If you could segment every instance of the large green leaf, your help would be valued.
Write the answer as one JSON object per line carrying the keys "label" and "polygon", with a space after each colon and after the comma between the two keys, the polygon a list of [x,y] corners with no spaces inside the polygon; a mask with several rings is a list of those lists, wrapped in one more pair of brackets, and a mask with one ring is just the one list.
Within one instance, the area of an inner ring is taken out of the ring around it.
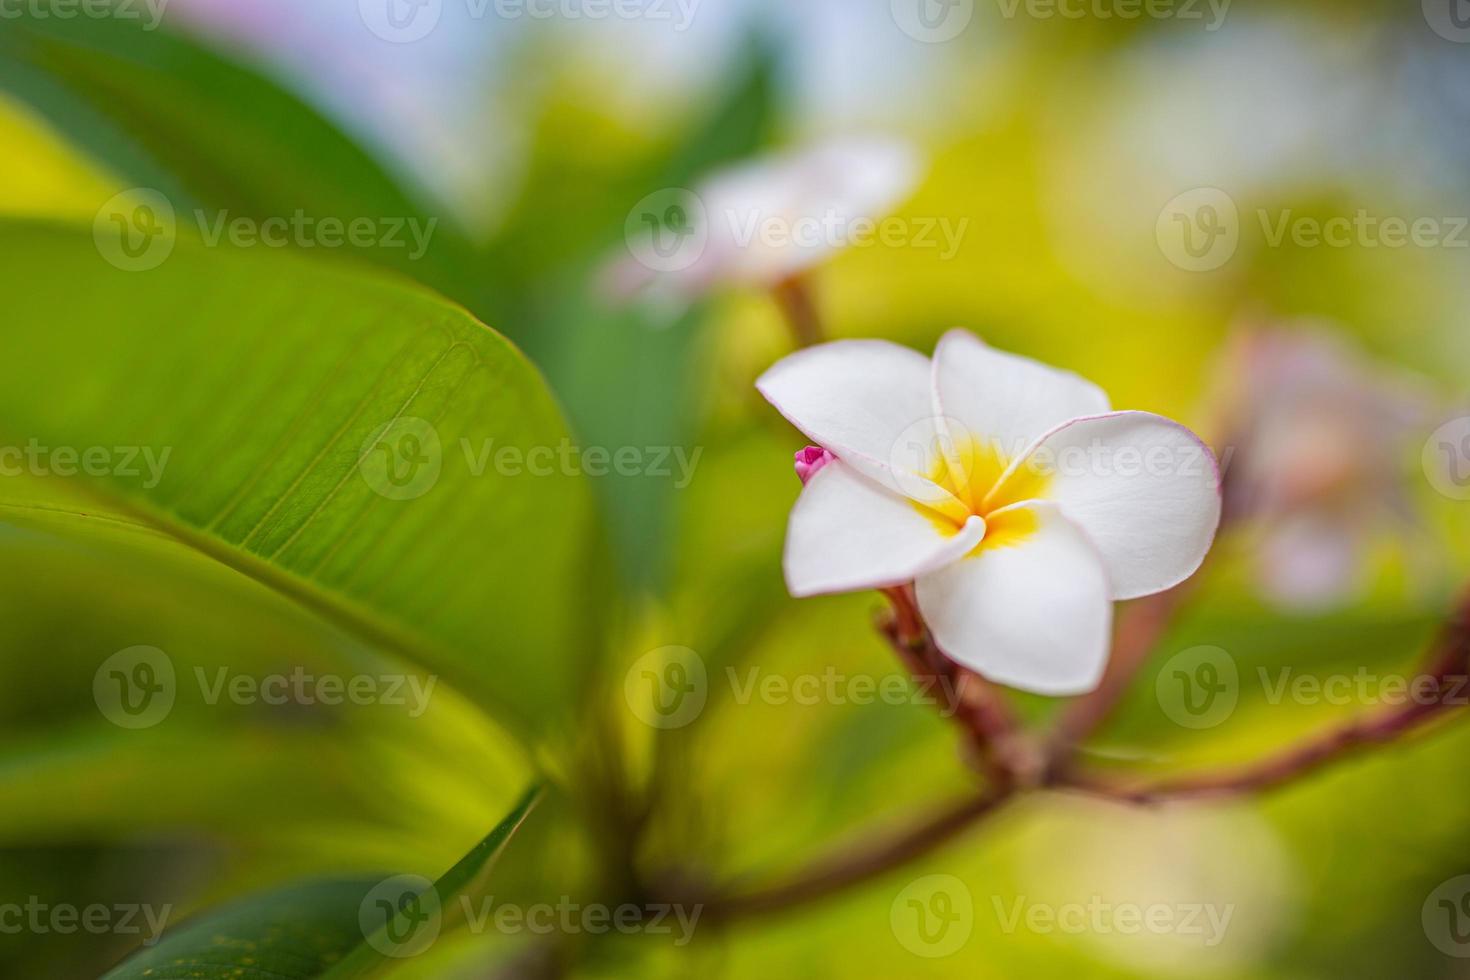
{"label": "large green leaf", "polygon": [[571,706],[583,674],[580,581],[590,508],[581,480],[559,468],[524,465],[565,443],[567,430],[539,375],[509,343],[461,311],[414,287],[287,255],[208,248],[180,240],[163,265],[144,273],[125,273],[103,261],[86,230],[8,221],[0,224],[9,321],[0,349],[8,375],[0,389],[0,447],[101,451],[111,462],[71,479],[68,454],[15,463],[40,479],[0,481],[0,505],[15,511],[88,511],[76,498],[76,480],[122,519],[156,526],[212,557],[297,599],[374,644],[408,656],[490,702],[521,731],[544,731]]}
{"label": "large green leaf", "polygon": [[[253,219],[290,218],[299,211],[313,220],[415,221],[423,229],[432,218],[410,198],[366,151],[290,92],[258,73],[169,30],[149,30],[145,18],[57,16],[42,1],[21,17],[8,19],[0,41],[0,85],[39,110],[70,139],[131,185],[158,189],[173,203],[181,227],[196,227],[195,209],[203,209],[210,227],[223,215]],[[362,257],[398,268],[468,303],[475,289],[471,249],[450,216],[436,216],[426,253],[416,259],[408,246],[369,245],[355,250]]]}
{"label": "large green leaf", "polygon": [[[528,779],[528,763],[516,744],[446,683],[430,684],[420,668],[410,671],[263,586],[147,528],[54,512],[0,511],[0,536],[0,755],[0,847],[84,841],[126,845],[143,833],[178,831],[250,853],[251,888],[280,878],[283,864],[299,875],[348,868],[374,869],[404,861],[430,866],[452,859],[506,808]],[[171,703],[136,727],[122,727],[95,697],[97,679],[120,650],[148,646],[174,679]],[[313,682],[298,695],[224,697],[225,680],[291,678],[299,673]],[[332,677],[338,685],[360,676],[373,685],[373,697],[355,701],[335,697],[315,682]]]}
{"label": "large green leaf", "polygon": [[370,975],[395,959],[415,956],[433,944],[454,910],[457,898],[489,872],[539,798],[541,790],[533,787],[499,825],[435,883],[412,875],[308,883],[252,898],[166,934],[158,944],[143,950],[106,975],[111,980],[164,980],[188,978],[199,980],[305,980],[316,977],[350,978]]}

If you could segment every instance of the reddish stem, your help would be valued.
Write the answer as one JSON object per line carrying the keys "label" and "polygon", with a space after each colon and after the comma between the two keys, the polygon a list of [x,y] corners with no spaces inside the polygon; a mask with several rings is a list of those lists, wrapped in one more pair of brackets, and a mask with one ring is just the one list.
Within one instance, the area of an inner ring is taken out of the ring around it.
{"label": "reddish stem", "polygon": [[1169,800],[1213,798],[1268,790],[1310,773],[1363,748],[1385,743],[1422,727],[1466,702],[1458,699],[1464,684],[1451,682],[1462,678],[1470,662],[1470,595],[1466,596],[1436,641],[1425,669],[1412,690],[1432,689],[1432,696],[1420,695],[1408,703],[1376,715],[1357,719],[1290,747],[1277,754],[1236,769],[1220,773],[1166,780],[1152,785],[1131,787],[1116,785],[1092,775],[1058,774],[1053,785],[1072,788],[1126,802],[1153,803]]}
{"label": "reddish stem", "polygon": [[954,694],[955,703],[944,705],[964,729],[975,762],[994,785],[1031,784],[1037,781],[1043,768],[1039,752],[1029,744],[1008,703],[997,689],[972,672],[961,667],[941,652],[924,624],[911,589],[906,586],[882,590],[893,606],[893,618],[880,628],[916,680]]}

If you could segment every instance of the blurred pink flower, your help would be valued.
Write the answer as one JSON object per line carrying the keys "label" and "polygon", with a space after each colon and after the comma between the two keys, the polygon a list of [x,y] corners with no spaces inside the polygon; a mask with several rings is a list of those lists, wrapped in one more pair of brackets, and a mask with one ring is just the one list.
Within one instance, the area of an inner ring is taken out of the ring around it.
{"label": "blurred pink flower", "polygon": [[1257,522],[1263,535],[1257,554],[1259,580],[1264,594],[1279,605],[1302,609],[1324,608],[1345,600],[1364,585],[1368,552],[1375,537],[1390,528],[1411,526],[1411,510],[1406,494],[1405,461],[1419,442],[1433,407],[1421,381],[1369,360],[1324,324],[1309,324],[1297,329],[1251,328],[1238,333],[1227,352],[1226,432],[1235,451],[1227,484],[1226,513]]}

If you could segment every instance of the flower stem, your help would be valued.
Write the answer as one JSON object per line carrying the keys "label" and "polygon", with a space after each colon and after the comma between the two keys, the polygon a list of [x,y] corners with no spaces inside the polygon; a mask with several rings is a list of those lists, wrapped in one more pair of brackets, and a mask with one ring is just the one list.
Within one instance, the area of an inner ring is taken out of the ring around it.
{"label": "flower stem", "polygon": [[903,866],[936,850],[994,812],[1014,794],[1008,789],[998,788],[983,792],[945,807],[911,827],[893,835],[820,860],[787,881],[768,888],[733,894],[712,900],[706,904],[706,914],[720,921],[775,912],[824,898]]}
{"label": "flower stem", "polygon": [[784,279],[772,288],[772,293],[787,323],[797,348],[805,348],[821,342],[825,335],[809,281],[798,275]]}
{"label": "flower stem", "polygon": [[883,589],[893,608],[893,618],[879,627],[915,680],[932,691],[943,691],[950,701],[941,706],[965,729],[968,744],[977,767],[986,774],[993,785],[1033,784],[1044,769],[1039,751],[1029,743],[1005,698],[993,685],[949,659],[938,648],[924,624],[910,587]]}
{"label": "flower stem", "polygon": [[1357,750],[1385,743],[1422,727],[1465,703],[1460,694],[1465,673],[1470,666],[1470,595],[1466,597],[1444,628],[1414,689],[1433,693],[1373,716],[1361,718],[1325,732],[1251,764],[1225,772],[1173,779],[1146,786],[1117,785],[1089,774],[1058,773],[1053,784],[1121,801],[1146,804],[1174,800],[1215,798],[1269,790],[1335,762]]}

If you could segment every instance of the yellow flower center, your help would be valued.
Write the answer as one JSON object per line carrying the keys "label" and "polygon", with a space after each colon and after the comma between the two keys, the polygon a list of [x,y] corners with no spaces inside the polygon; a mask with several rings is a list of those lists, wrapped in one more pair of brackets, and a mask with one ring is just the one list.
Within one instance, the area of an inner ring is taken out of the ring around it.
{"label": "yellow flower center", "polygon": [[1014,504],[1045,497],[1050,483],[1050,476],[1036,467],[1023,464],[1006,474],[1012,462],[994,440],[980,440],[967,433],[955,433],[953,443],[937,454],[925,477],[955,497],[934,505],[914,504],[946,537],[956,535],[972,515],[986,520],[986,536],[971,555],[990,548],[1012,547],[1021,543],[1037,529],[1035,510],[1028,508],[1004,509]]}

